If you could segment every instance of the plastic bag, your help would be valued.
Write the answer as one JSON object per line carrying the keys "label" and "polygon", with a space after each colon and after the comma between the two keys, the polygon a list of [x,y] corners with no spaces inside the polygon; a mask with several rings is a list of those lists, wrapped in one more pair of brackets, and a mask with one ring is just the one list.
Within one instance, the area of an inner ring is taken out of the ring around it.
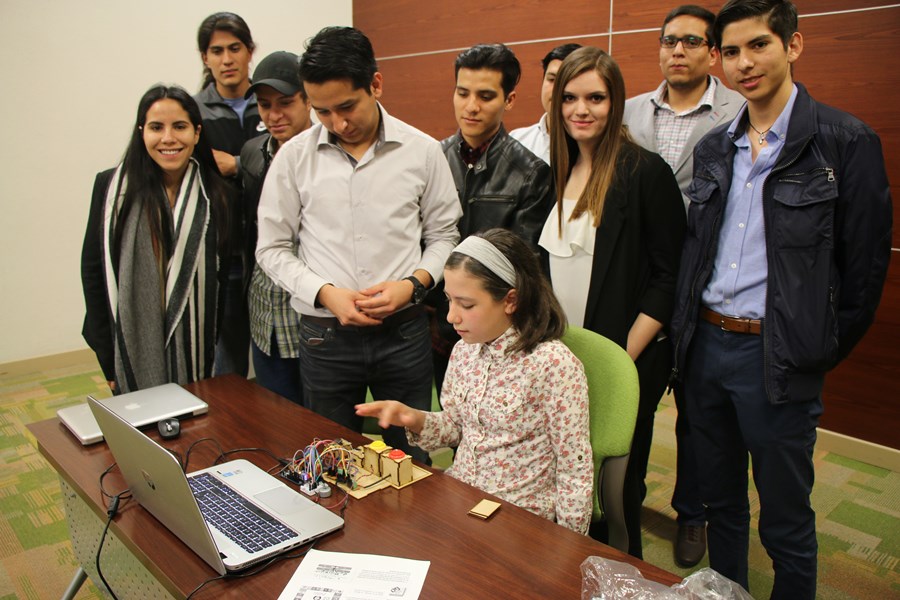
{"label": "plastic bag", "polygon": [[709,568],[704,568],[685,578],[682,582],[671,587],[645,579],[634,565],[591,555],[582,564],[582,600],[753,600],[752,596],[741,586]]}

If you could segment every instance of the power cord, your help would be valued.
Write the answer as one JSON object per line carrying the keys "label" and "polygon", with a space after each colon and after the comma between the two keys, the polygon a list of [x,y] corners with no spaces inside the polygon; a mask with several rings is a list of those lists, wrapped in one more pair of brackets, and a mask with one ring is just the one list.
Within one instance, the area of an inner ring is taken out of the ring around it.
{"label": "power cord", "polygon": [[116,494],[111,494],[105,490],[103,483],[105,478],[118,464],[114,462],[102,472],[99,478],[99,485],[101,493],[105,498],[112,500],[115,496],[119,496],[122,499],[131,499],[130,489],[126,489]]}
{"label": "power cord", "polygon": [[113,519],[118,512],[120,501],[124,493],[113,496],[108,507],[107,512],[108,517],[100,539],[95,559],[95,565],[99,576],[102,582],[114,600],[118,600],[118,598],[103,575],[100,563],[100,557],[102,549],[108,530]]}
{"label": "power cord", "polygon": [[212,443],[218,451],[218,455],[213,462],[213,464],[218,464],[227,457],[233,454],[247,452],[260,452],[264,453],[278,462],[282,466],[291,462],[286,459],[277,456],[268,449],[255,447],[237,448],[226,451],[215,438],[202,438],[192,443],[186,451],[183,463],[183,470],[187,473],[191,454],[195,447],[200,444],[206,442]]}
{"label": "power cord", "polygon": [[102,496],[109,499],[107,510],[107,520],[102,533],[95,557],[95,565],[99,576],[102,582],[114,600],[118,600],[115,594],[103,575],[100,563],[100,558],[103,545],[111,523],[114,518],[118,513],[122,499],[128,501],[132,496],[129,489],[124,490],[115,494],[111,494],[105,490],[103,483],[105,478],[118,464],[114,462],[102,472],[99,478],[99,486]]}
{"label": "power cord", "polygon": [[228,456],[238,453],[251,452],[260,452],[265,454],[277,461],[282,466],[287,465],[290,461],[287,459],[279,457],[270,450],[265,448],[253,447],[247,447],[245,448],[238,448],[229,450],[221,453],[219,457],[215,460],[215,464],[219,464],[220,461]]}
{"label": "power cord", "polygon": [[262,572],[275,563],[284,560],[294,559],[304,557],[314,547],[317,540],[314,540],[306,549],[301,552],[294,554],[276,556],[256,567],[251,568],[238,574],[232,574],[220,575],[208,579],[200,584],[186,596],[185,600],[189,600],[203,588],[210,583],[220,580],[229,579],[239,579],[253,576]]}

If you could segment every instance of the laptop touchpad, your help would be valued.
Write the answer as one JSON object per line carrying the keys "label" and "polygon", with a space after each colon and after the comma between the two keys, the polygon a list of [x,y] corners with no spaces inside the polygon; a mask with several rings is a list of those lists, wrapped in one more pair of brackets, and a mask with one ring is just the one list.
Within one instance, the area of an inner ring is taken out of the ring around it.
{"label": "laptop touchpad", "polygon": [[254,496],[254,498],[262,503],[272,510],[280,514],[287,515],[293,514],[310,508],[312,503],[295,492],[285,487],[275,487]]}

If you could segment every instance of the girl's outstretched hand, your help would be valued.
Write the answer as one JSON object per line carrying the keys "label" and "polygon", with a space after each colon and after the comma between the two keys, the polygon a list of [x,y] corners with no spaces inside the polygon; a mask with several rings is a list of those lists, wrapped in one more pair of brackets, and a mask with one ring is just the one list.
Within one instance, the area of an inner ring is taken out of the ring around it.
{"label": "girl's outstretched hand", "polygon": [[365,417],[373,417],[377,419],[380,427],[399,426],[404,427],[415,433],[420,433],[424,425],[425,416],[424,412],[409,407],[398,401],[388,400],[355,405],[355,410],[357,415]]}

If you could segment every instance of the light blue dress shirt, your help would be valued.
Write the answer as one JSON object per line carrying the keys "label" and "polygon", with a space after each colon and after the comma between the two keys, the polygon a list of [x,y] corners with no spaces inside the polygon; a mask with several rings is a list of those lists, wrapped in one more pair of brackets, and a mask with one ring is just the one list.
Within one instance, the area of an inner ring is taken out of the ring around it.
{"label": "light blue dress shirt", "polygon": [[767,255],[762,195],[765,181],[775,165],[785,142],[791,114],[797,95],[797,87],[793,86],[792,94],[782,112],[766,134],[766,146],[761,149],[754,162],[752,158],[751,142],[746,132],[737,130],[745,119],[746,105],[741,109],[728,129],[728,134],[736,148],[733,164],[733,176],[724,212],[712,276],[702,294],[702,301],[705,306],[718,313],[739,318],[765,319],[767,272]]}

